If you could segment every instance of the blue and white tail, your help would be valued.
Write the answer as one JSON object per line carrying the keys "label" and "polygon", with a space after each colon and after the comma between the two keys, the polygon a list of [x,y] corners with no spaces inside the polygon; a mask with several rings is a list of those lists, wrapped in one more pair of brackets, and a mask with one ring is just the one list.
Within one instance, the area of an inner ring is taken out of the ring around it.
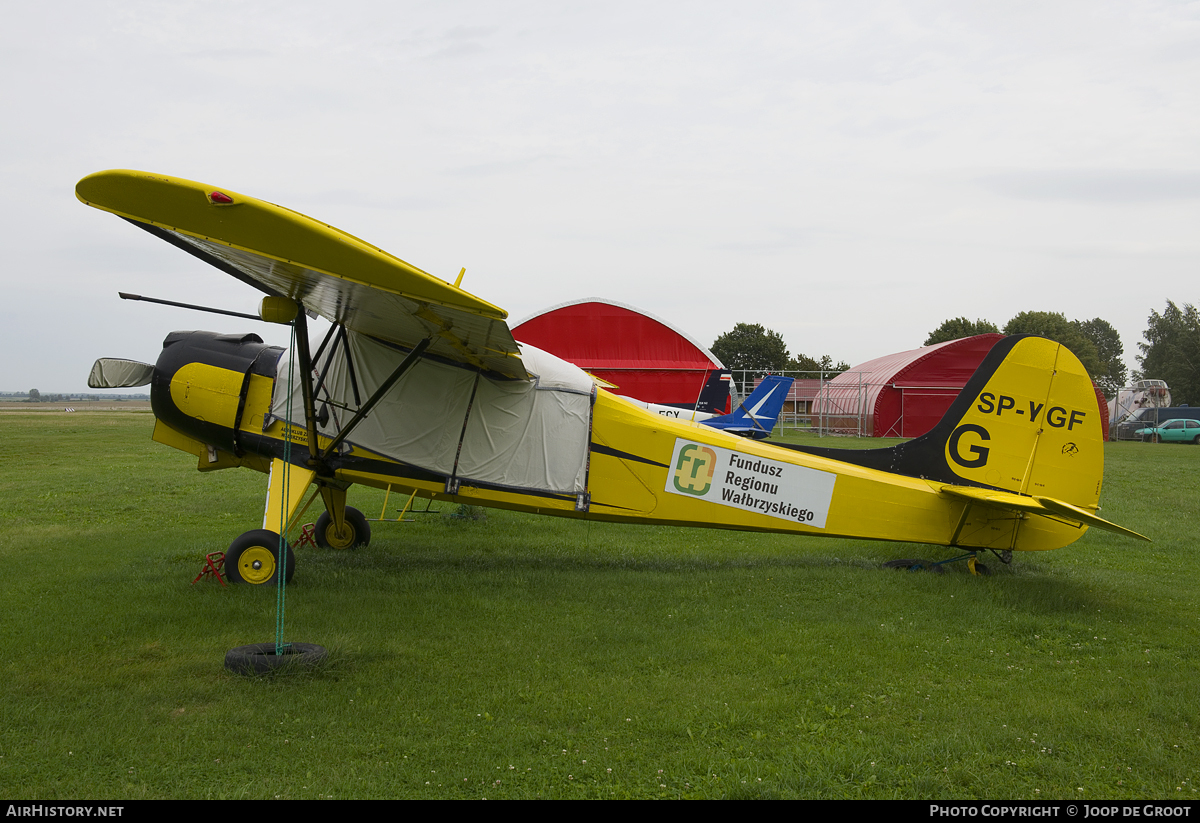
{"label": "blue and white tail", "polygon": [[794,380],[790,377],[769,375],[762,380],[752,393],[729,414],[701,420],[702,424],[728,432],[757,439],[764,439],[770,434],[777,422]]}

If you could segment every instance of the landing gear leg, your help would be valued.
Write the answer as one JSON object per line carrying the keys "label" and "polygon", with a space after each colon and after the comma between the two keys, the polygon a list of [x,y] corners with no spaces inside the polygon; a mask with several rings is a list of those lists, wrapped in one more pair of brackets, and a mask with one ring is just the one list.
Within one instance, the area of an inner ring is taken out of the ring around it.
{"label": "landing gear leg", "polygon": [[358,510],[352,507],[345,507],[344,512],[343,526],[340,531],[336,528],[329,512],[322,513],[317,521],[314,535],[317,545],[322,548],[329,548],[341,550],[367,546],[370,541],[370,527],[364,515]]}
{"label": "landing gear leg", "polygon": [[289,467],[283,460],[273,459],[271,468],[266,509],[264,515],[263,528],[268,529],[279,530],[283,522],[285,533],[292,528],[304,496],[316,476],[314,471],[293,465]]}
{"label": "landing gear leg", "polygon": [[326,510],[317,521],[315,535],[318,546],[325,548],[348,549],[368,545],[370,540],[370,527],[364,515],[355,508],[346,506],[346,490],[333,486],[321,485],[320,490]]}

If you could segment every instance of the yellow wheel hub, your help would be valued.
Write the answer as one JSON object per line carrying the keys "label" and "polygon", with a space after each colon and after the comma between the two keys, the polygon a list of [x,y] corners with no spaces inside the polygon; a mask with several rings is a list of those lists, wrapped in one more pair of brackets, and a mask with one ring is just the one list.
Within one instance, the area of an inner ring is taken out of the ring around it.
{"label": "yellow wheel hub", "polygon": [[325,537],[326,541],[330,547],[339,550],[343,550],[351,548],[354,544],[356,536],[355,530],[348,522],[344,524],[340,534],[331,520],[325,531]]}
{"label": "yellow wheel hub", "polygon": [[244,550],[238,560],[238,571],[245,582],[255,585],[259,585],[269,582],[276,572],[276,558],[269,548],[258,546],[251,546]]}

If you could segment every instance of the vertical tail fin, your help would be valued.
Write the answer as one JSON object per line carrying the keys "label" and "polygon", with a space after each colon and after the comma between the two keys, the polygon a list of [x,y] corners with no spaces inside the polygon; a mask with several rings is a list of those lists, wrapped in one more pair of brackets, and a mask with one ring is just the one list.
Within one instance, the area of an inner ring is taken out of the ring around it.
{"label": "vertical tail fin", "polygon": [[724,369],[714,369],[709,372],[707,380],[701,390],[698,401],[695,407],[697,411],[710,414],[723,414],[730,406],[730,387],[732,379],[731,371]]}
{"label": "vertical tail fin", "polygon": [[755,439],[763,439],[770,434],[777,422],[794,379],[789,377],[770,375],[765,377],[750,395],[730,414],[711,418],[701,421],[705,425],[733,433],[749,436]]}
{"label": "vertical tail fin", "polygon": [[994,488],[1025,495],[1050,497],[1092,510],[1098,503],[1103,475],[1104,421],[1091,380],[1079,359],[1064,346],[1044,338],[1030,336],[1004,339],[991,352],[937,429],[944,442],[945,461],[956,483]]}

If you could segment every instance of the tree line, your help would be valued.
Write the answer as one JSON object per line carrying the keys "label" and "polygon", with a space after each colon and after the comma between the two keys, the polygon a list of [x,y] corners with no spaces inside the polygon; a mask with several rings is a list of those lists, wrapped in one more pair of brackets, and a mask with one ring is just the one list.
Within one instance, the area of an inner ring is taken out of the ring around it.
{"label": "tree line", "polygon": [[1035,334],[1063,344],[1077,356],[1094,380],[1107,396],[1113,396],[1119,388],[1126,385],[1126,366],[1123,359],[1123,346],[1118,333],[1111,324],[1100,318],[1088,320],[1068,320],[1062,313],[1027,311],[1016,315],[1001,329],[989,321],[981,319],[972,321],[965,317],[946,320],[925,339],[925,346],[985,333],[1022,334]]}
{"label": "tree line", "polygon": [[[1089,320],[1068,320],[1061,313],[1039,312],[1022,312],[1007,323],[1002,330],[990,321],[960,317],[945,321],[929,335],[924,346],[978,334],[1001,331],[1005,334],[1037,334],[1065,345],[1077,355],[1089,373],[1107,396],[1114,396],[1117,390],[1128,384],[1120,337],[1111,324],[1100,318]],[[1169,299],[1164,313],[1152,311],[1136,358],[1140,366],[1129,375],[1129,380],[1156,379],[1163,380],[1169,385],[1175,405],[1200,403],[1200,315],[1193,304],[1184,304],[1182,309]]]}
{"label": "tree line", "polygon": [[1138,342],[1140,353],[1137,358],[1141,368],[1133,372],[1133,379],[1162,379],[1170,386],[1173,405],[1200,405],[1200,315],[1193,304],[1184,304],[1182,309],[1170,300],[1167,305],[1162,315],[1153,310],[1148,320],[1148,326],[1143,335],[1145,342]]}
{"label": "tree line", "polygon": [[[1130,380],[1159,379],[1167,381],[1175,404],[1200,404],[1200,314],[1194,305],[1185,303],[1182,308],[1168,300],[1164,313],[1152,310],[1137,359],[1140,367],[1127,377],[1123,346],[1116,329],[1104,319],[1068,320],[1062,313],[1029,311],[1018,313],[1002,329],[988,320],[959,317],[947,320],[925,338],[925,346],[984,333],[1036,334],[1063,344],[1075,353],[1098,385],[1110,398]],[[829,355],[822,355],[819,359],[802,354],[791,355],[781,335],[758,324],[737,323],[732,330],[719,336],[710,349],[730,369],[760,372],[801,371],[841,372],[851,367],[842,360],[835,364]]]}
{"label": "tree line", "polygon": [[791,355],[785,342],[779,333],[765,328],[760,324],[737,323],[732,330],[720,335],[709,348],[727,368],[736,371],[752,371],[760,373],[771,373],[787,371],[803,371],[835,373],[848,370],[850,366],[842,360],[835,364],[829,355],[823,355],[818,359],[799,353]]}

